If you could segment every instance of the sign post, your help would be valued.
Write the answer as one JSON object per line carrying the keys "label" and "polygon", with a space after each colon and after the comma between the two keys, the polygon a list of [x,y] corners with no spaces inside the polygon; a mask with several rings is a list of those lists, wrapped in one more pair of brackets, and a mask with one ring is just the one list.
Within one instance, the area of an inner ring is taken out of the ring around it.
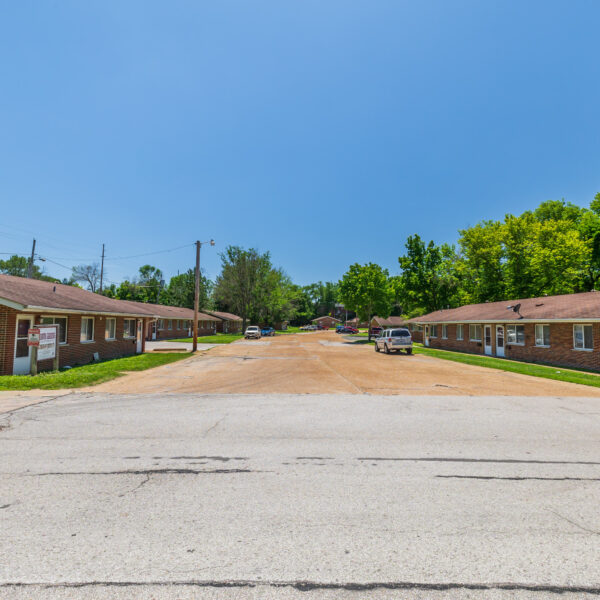
{"label": "sign post", "polygon": [[30,328],[28,332],[28,344],[31,348],[31,367],[30,371],[32,375],[36,375],[38,370],[37,365],[38,361],[47,360],[53,360],[53,366],[54,370],[58,370],[59,366],[59,338],[58,334],[59,324],[50,324],[48,325],[39,325],[34,328]]}

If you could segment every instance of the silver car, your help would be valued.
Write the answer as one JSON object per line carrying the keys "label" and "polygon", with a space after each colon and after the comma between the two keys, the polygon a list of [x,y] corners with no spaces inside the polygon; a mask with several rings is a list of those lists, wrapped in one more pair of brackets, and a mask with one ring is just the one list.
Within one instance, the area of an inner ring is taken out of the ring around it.
{"label": "silver car", "polygon": [[261,329],[257,326],[249,326],[245,331],[244,335],[245,339],[249,339],[253,338],[256,339],[260,339],[261,337]]}
{"label": "silver car", "polygon": [[404,349],[408,355],[412,354],[412,338],[409,330],[405,328],[397,328],[395,329],[385,329],[375,340],[375,351],[379,353],[382,349],[387,354],[394,352],[399,352]]}

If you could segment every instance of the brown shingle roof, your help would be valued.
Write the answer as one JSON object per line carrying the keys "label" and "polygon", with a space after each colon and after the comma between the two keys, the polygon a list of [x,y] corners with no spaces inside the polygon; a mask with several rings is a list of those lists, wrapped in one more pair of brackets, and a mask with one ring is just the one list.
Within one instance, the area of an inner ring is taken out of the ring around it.
{"label": "brown shingle roof", "polygon": [[241,321],[244,320],[240,317],[234,314],[226,312],[218,311],[208,311],[209,314],[219,318],[219,319],[233,321]]}
{"label": "brown shingle roof", "polygon": [[386,318],[376,316],[372,318],[377,322],[379,326],[384,327],[397,327],[401,326],[406,325],[406,321],[403,317],[397,316],[393,316]]}
{"label": "brown shingle roof", "polygon": [[[135,316],[151,316],[160,318],[193,320],[193,310],[186,308],[114,299],[76,287],[49,282],[6,275],[0,275],[0,304],[12,304],[15,308],[28,309],[37,308],[51,310],[112,314],[123,314]],[[215,317],[199,312],[199,320],[218,321]]]}
{"label": "brown shingle roof", "polygon": [[328,315],[323,315],[325,316],[322,316],[312,319],[312,321],[319,321],[325,319],[331,319],[336,321],[341,322],[340,319],[335,318]]}
{"label": "brown shingle roof", "polygon": [[6,275],[0,275],[0,303],[11,305],[20,309],[37,308],[54,310],[114,314],[125,314],[139,316],[147,316],[155,314],[148,308],[135,306],[139,303],[134,303],[113,299],[81,289],[77,287],[49,282]]}
{"label": "brown shingle roof", "polygon": [[[600,292],[585,292],[582,293],[503,301],[468,305],[453,309],[440,310],[409,320],[413,322],[432,323],[455,322],[481,322],[485,321],[504,322],[524,320],[547,321],[556,320],[563,321],[593,319],[600,319]],[[521,320],[518,314],[506,308],[520,303],[520,310]]]}
{"label": "brown shingle roof", "polygon": [[[138,302],[132,301],[122,301],[140,308],[148,310],[152,312],[152,314],[160,318],[169,319],[178,319],[193,320],[194,311],[189,308]],[[216,317],[200,312],[198,314],[198,320],[211,321],[219,321]]]}

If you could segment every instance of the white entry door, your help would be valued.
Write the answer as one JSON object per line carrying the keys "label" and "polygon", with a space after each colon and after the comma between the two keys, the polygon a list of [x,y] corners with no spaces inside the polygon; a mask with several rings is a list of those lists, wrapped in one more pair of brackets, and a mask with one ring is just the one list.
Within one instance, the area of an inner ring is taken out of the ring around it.
{"label": "white entry door", "polygon": [[424,344],[427,348],[429,345],[429,326],[425,325],[424,328]]}
{"label": "white entry door", "polygon": [[17,316],[15,348],[13,368],[13,374],[17,375],[30,374],[31,348],[27,345],[28,337],[28,331],[33,325],[33,321],[32,317]]}
{"label": "white entry door", "polygon": [[505,357],[504,342],[504,328],[501,324],[496,327],[496,356],[501,357]]}
{"label": "white entry door", "polygon": [[484,350],[486,355],[492,355],[492,346],[491,329],[491,325],[485,325],[484,330]]}
{"label": "white entry door", "polygon": [[153,321],[152,324],[152,334],[151,336],[152,340],[156,340],[157,329],[157,325],[156,321]]}
{"label": "white entry door", "polygon": [[138,354],[142,352],[142,344],[143,326],[143,322],[141,319],[137,321],[136,344],[136,351]]}

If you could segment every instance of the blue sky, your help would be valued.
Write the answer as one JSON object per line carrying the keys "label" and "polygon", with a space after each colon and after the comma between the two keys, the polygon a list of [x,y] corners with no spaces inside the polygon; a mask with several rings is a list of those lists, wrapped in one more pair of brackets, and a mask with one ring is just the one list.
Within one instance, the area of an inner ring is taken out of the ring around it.
{"label": "blue sky", "polygon": [[[119,1],[0,0],[0,252],[28,253],[35,233],[39,254],[66,266],[99,259],[102,243],[106,243],[108,280],[118,282],[146,261],[159,267],[169,276],[189,268],[194,262],[193,240],[216,239],[216,247],[203,249],[202,264],[211,278],[220,272],[218,252],[230,243],[267,250],[297,283],[338,279],[352,262],[376,261],[396,273],[406,237],[413,233],[441,242],[455,242],[458,228],[535,207],[542,200],[562,198],[586,206],[600,189],[600,71],[597,28],[600,3],[593,0],[551,1],[310,1]],[[46,271],[62,278],[69,271],[46,261]],[[183,246],[176,251],[136,258],[127,257]]]}

